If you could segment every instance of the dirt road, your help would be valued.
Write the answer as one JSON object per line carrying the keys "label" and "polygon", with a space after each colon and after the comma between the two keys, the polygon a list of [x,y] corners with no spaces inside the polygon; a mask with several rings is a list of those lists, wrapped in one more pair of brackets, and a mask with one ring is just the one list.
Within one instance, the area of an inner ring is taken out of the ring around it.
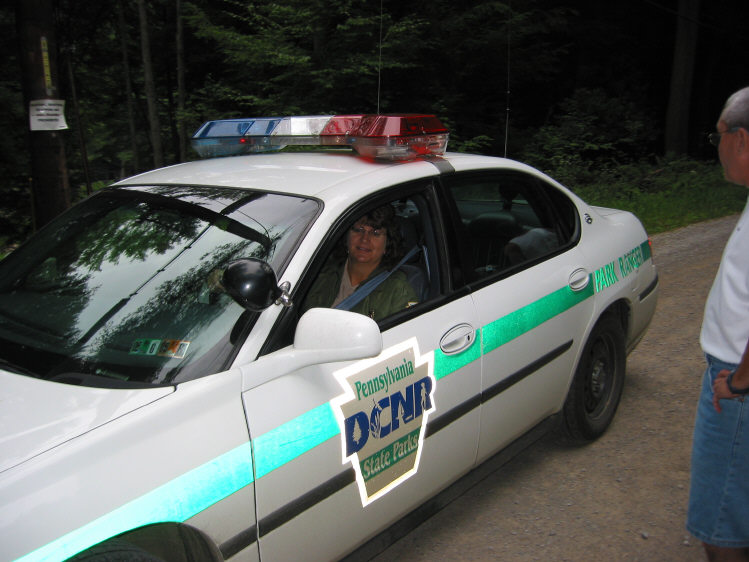
{"label": "dirt road", "polygon": [[378,556],[376,560],[494,560],[593,561],[606,560],[691,562],[705,560],[700,544],[684,530],[688,492],[691,437],[695,409],[704,362],[697,342],[704,304],[726,241],[738,217],[734,216],[695,225],[653,237],[654,254],[660,277],[660,299],[651,328],[639,347],[629,356],[624,394],[616,417],[608,432],[595,443],[578,448],[561,445],[555,434],[547,434]]}

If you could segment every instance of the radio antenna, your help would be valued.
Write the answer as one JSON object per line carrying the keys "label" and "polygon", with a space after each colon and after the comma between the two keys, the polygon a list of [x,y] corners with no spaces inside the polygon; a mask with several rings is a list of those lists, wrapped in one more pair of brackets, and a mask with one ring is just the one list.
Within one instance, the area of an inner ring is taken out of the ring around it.
{"label": "radio antenna", "polygon": [[380,102],[381,80],[382,51],[383,18],[383,0],[380,0],[380,19],[379,42],[379,51],[378,66],[377,70],[378,74],[377,91],[377,114],[380,115]]}
{"label": "radio antenna", "polygon": [[510,85],[511,43],[511,27],[513,14],[511,1],[508,2],[509,12],[509,16],[507,26],[507,77],[506,81],[507,85],[506,96],[506,117],[505,130],[504,153],[504,157],[507,158],[509,130],[510,108]]}

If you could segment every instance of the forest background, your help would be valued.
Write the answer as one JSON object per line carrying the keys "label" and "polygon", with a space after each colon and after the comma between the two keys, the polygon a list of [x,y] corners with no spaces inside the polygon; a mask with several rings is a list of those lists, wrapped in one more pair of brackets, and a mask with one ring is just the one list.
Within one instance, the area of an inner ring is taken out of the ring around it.
{"label": "forest background", "polygon": [[71,203],[116,180],[148,169],[196,158],[188,139],[205,120],[252,116],[357,113],[423,112],[436,114],[451,130],[448,150],[504,156],[534,164],[592,202],[634,210],[652,233],[741,209],[747,190],[726,184],[716,162],[716,151],[705,141],[728,94],[749,84],[749,8],[744,0],[507,0],[433,0],[427,3],[390,0],[104,0],[19,0],[0,8],[0,131],[0,249],[20,242],[56,212],[32,163],[37,132],[29,132],[29,92],[22,63],[29,54],[28,30],[38,16],[51,22],[50,45],[57,99],[66,100],[67,130],[50,134],[60,143],[61,161],[45,163],[61,178],[55,189],[68,189]]}

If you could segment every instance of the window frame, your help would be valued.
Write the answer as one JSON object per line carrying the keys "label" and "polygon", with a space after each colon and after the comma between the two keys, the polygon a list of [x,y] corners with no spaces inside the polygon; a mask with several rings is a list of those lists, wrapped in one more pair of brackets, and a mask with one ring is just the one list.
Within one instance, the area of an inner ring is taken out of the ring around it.
{"label": "window frame", "polygon": [[332,223],[309,263],[292,290],[292,306],[281,311],[258,355],[260,357],[292,344],[294,331],[300,316],[301,305],[327,260],[345,233],[359,217],[377,207],[402,199],[422,199],[416,206],[419,210],[421,234],[428,253],[427,258],[432,278],[437,280],[437,289],[430,288],[429,297],[424,301],[380,320],[378,324],[382,332],[434,309],[449,295],[450,282],[447,274],[449,258],[446,252],[447,245],[444,232],[442,210],[437,193],[437,181],[432,177],[408,182],[387,188],[357,201],[350,206]]}

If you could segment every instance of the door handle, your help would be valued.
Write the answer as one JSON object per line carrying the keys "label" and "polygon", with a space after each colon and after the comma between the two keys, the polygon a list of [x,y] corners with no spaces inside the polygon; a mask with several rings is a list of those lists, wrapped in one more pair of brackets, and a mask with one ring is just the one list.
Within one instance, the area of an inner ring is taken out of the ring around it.
{"label": "door handle", "polygon": [[470,347],[476,339],[476,331],[469,323],[462,323],[453,327],[444,334],[440,340],[440,349],[447,355],[459,353]]}
{"label": "door handle", "polygon": [[585,268],[578,268],[570,274],[568,283],[570,287],[573,291],[580,291],[586,288],[590,281],[590,276],[588,272]]}

